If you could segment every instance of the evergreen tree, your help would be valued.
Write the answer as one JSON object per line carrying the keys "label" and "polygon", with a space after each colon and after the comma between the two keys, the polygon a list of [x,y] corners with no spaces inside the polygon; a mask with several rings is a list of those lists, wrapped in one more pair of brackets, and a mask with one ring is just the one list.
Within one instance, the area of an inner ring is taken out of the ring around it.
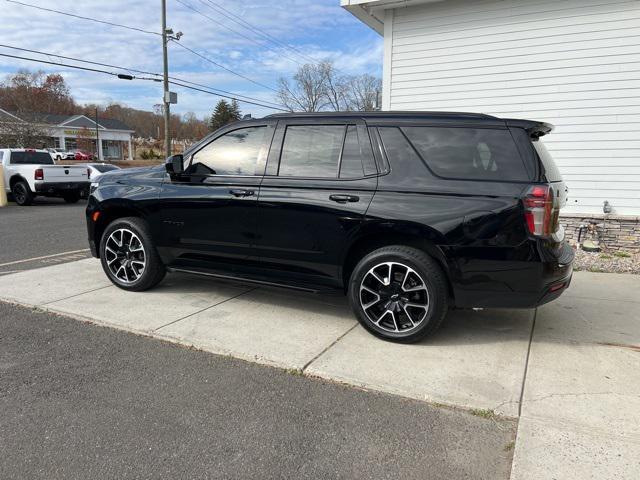
{"label": "evergreen tree", "polygon": [[239,120],[241,116],[238,104],[234,99],[230,104],[222,98],[216,105],[213,113],[210,118],[209,127],[211,131],[214,131],[229,123]]}
{"label": "evergreen tree", "polygon": [[242,116],[237,100],[233,99],[230,106],[230,111],[233,118],[233,121],[237,121],[241,119],[243,117]]}

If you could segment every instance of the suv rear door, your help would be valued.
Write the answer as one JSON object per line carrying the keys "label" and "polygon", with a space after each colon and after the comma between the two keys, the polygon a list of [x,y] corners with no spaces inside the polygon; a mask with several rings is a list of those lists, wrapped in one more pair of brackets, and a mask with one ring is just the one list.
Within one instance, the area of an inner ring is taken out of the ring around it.
{"label": "suv rear door", "polygon": [[259,237],[256,243],[257,253],[263,266],[280,272],[284,280],[298,279],[302,284],[306,281],[329,286],[339,286],[340,267],[345,246],[353,239],[374,194],[377,183],[377,175],[369,136],[363,121],[320,119],[293,119],[279,121],[269,156],[266,173],[261,185],[258,205],[259,217]]}

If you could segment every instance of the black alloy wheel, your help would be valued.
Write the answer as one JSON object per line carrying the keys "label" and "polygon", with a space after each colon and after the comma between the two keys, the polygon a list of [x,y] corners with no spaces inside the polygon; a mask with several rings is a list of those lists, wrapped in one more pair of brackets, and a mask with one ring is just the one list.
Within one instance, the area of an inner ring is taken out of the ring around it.
{"label": "black alloy wheel", "polygon": [[389,246],[377,250],[364,257],[355,268],[351,276],[349,287],[349,297],[351,305],[361,324],[372,333],[384,339],[404,343],[415,342],[434,332],[441,324],[448,309],[448,289],[445,275],[439,265],[425,252],[411,247],[401,246]]}
{"label": "black alloy wheel", "polygon": [[146,290],[158,284],[165,276],[166,270],[154,246],[149,233],[147,224],[141,219],[133,217],[127,217],[115,220],[107,227],[102,236],[100,244],[100,256],[103,269],[111,281],[117,286],[125,290],[138,291]]}
{"label": "black alloy wheel", "polygon": [[12,193],[14,200],[18,205],[22,206],[26,206],[31,205],[33,200],[33,196],[28,185],[25,181],[18,181],[13,185],[12,189]]}

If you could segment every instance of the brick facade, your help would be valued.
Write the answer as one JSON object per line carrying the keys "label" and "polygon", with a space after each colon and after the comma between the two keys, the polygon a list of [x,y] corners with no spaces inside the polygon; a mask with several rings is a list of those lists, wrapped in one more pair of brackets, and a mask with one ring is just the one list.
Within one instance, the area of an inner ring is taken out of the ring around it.
{"label": "brick facade", "polygon": [[600,235],[601,246],[603,250],[623,250],[633,252],[640,252],[640,217],[633,216],[629,216],[594,214],[584,214],[579,216],[569,215],[563,215],[559,218],[561,223],[565,228],[565,234],[568,241],[573,245],[577,242],[580,225],[587,225],[593,221],[597,222]]}

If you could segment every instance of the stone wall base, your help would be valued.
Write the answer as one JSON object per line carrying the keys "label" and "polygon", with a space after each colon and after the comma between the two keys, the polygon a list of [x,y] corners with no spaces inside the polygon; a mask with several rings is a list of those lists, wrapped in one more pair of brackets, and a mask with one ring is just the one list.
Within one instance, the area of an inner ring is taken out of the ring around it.
{"label": "stone wall base", "polygon": [[[622,250],[636,252],[640,251],[640,217],[632,216],[594,214],[572,215],[561,215],[560,222],[565,228],[565,235],[567,240],[573,245],[577,243],[580,225],[587,225],[591,222],[595,221],[598,225],[598,231],[600,235],[601,246],[603,250]],[[583,232],[583,240],[585,232]]]}

